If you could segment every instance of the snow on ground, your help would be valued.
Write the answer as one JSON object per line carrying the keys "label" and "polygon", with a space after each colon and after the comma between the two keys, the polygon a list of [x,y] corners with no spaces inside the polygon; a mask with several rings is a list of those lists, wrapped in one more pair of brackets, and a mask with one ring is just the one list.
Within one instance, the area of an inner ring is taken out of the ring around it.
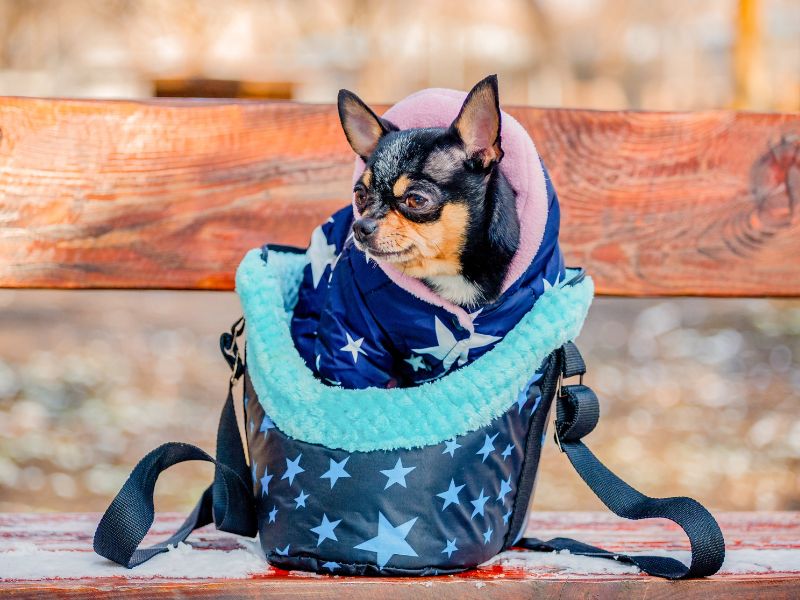
{"label": "snow on ground", "polygon": [[134,569],[126,569],[92,552],[82,551],[60,551],[42,550],[30,543],[19,544],[17,548],[3,553],[0,559],[0,580],[21,580],[74,579],[101,577],[151,578],[161,577],[194,579],[221,578],[242,579],[257,574],[263,574],[271,570],[256,542],[241,540],[240,549],[230,551],[193,549],[190,545],[182,543],[168,552],[160,554]]}
{"label": "snow on ground", "polygon": [[[509,551],[500,554],[485,565],[499,564],[506,568],[535,572],[556,572],[566,575],[584,575],[607,574],[611,575],[634,574],[639,572],[638,568],[611,560],[572,555],[565,551],[554,553],[542,553],[526,551]],[[766,550],[746,549],[728,550],[720,573],[734,574],[787,572],[792,573],[800,573],[800,550],[792,549],[774,549]],[[690,553],[686,551],[654,551],[630,554],[665,556],[670,556],[688,564]]]}
{"label": "snow on ground", "polygon": [[[240,579],[267,573],[270,569],[257,542],[239,539],[241,548],[231,551],[194,549],[186,544],[182,544],[134,569],[127,570],[91,552],[75,551],[42,550],[30,543],[21,543],[3,554],[0,563],[0,580],[23,580],[72,579],[103,577],[150,578],[177,578],[194,579],[221,578]],[[637,568],[610,560],[572,555],[566,552],[548,553],[521,551],[509,551],[499,555],[485,565],[490,566],[500,565],[515,572],[515,576],[527,574],[534,576],[621,576],[638,574]],[[728,552],[722,571],[730,574],[792,572],[800,572],[800,550],[765,550],[741,549]],[[689,552],[661,552],[648,553],[671,556],[687,562]],[[315,576],[298,572],[294,576]]]}

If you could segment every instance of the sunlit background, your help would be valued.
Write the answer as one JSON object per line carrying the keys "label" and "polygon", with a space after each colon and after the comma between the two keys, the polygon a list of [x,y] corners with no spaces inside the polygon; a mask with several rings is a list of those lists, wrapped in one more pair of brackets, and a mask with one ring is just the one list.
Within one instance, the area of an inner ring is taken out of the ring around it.
{"label": "sunlit background", "polygon": [[[643,0],[369,1],[0,0],[0,95],[115,97],[188,96],[290,99],[331,103],[340,87],[349,87],[371,102],[391,102],[427,85],[466,89],[487,73],[499,73],[503,103],[611,109],[687,110],[733,108],[769,111],[800,111],[800,3],[796,0]],[[212,450],[218,411],[224,399],[227,371],[217,349],[217,335],[239,316],[238,300],[230,293],[0,291],[0,510],[103,510],[140,456],[163,441],[182,439]],[[588,381],[602,397],[604,419],[587,442],[611,467],[637,487],[653,495],[690,494],[718,510],[800,509],[800,302],[768,300],[641,300],[599,299],[578,341],[591,367]],[[546,454],[535,501],[543,509],[600,509],[599,504],[552,445]],[[188,510],[212,475],[209,467],[179,466],[159,482],[159,509]]]}

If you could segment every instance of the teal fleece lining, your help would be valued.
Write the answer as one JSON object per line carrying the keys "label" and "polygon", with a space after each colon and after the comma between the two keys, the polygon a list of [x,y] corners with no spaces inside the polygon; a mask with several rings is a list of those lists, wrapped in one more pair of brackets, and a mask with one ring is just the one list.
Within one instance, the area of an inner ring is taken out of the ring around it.
{"label": "teal fleece lining", "polygon": [[293,438],[347,451],[391,450],[437,444],[483,427],[508,410],[534,371],[552,351],[579,334],[593,296],[593,283],[589,277],[574,286],[552,288],[539,297],[531,311],[491,350],[475,361],[437,380],[416,387],[388,389],[374,388],[354,390],[328,386],[316,379],[295,348],[290,332],[290,322],[306,260],[305,255],[270,251],[267,263],[261,257],[261,249],[249,251],[237,270],[236,285],[246,319],[248,372],[261,404],[280,430]]}

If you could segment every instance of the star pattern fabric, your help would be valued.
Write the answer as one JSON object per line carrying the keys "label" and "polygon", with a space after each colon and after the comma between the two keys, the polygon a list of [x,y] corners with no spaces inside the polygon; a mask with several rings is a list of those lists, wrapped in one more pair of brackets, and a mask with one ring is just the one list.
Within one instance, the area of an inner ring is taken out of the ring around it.
{"label": "star pattern fabric", "polygon": [[508,444],[501,454],[501,457],[502,455],[504,461],[510,456],[512,451],[514,447],[512,444]]}
{"label": "star pattern fabric", "polygon": [[445,448],[443,453],[448,453],[453,458],[456,450],[462,446],[454,439],[445,442]]}
{"label": "star pattern fabric", "polygon": [[470,350],[484,347],[499,341],[501,337],[472,332],[467,338],[457,340],[453,333],[443,324],[439,317],[434,316],[434,327],[437,345],[425,348],[413,348],[414,352],[420,354],[428,354],[440,361],[445,372],[449,371],[453,364],[457,362],[460,367],[468,362]]}
{"label": "star pattern fabric", "polygon": [[[524,407],[530,399],[528,393],[532,386],[539,381],[541,377],[541,373],[534,373],[532,376],[520,391],[517,397],[516,404],[518,408],[518,412],[521,413]],[[534,400],[534,406],[531,412],[535,411],[540,397]]]}
{"label": "star pattern fabric", "polygon": [[564,274],[558,273],[552,282],[545,278],[543,280],[543,286],[545,291],[548,291],[554,288],[560,287],[565,283],[562,278]]}
{"label": "star pattern fabric", "polygon": [[523,390],[518,393],[516,403],[518,412],[521,413],[525,405],[528,401],[527,393],[523,387]]}
{"label": "star pattern fabric", "polygon": [[428,368],[424,361],[424,358],[421,356],[415,356],[413,355],[403,360],[409,364],[415,373],[419,370],[427,370]]}
{"label": "star pattern fabric", "polygon": [[491,527],[489,528],[488,528],[486,532],[483,533],[484,544],[488,544],[490,541],[493,533],[493,529]]}
{"label": "star pattern fabric", "polygon": [[330,465],[328,471],[321,475],[320,478],[328,478],[330,481],[330,487],[333,488],[337,481],[341,478],[349,478],[352,476],[345,471],[345,466],[350,457],[348,455],[344,460],[337,462],[330,458]]}
{"label": "star pattern fabric", "polygon": [[260,482],[262,490],[262,495],[269,495],[269,485],[274,475],[269,474],[265,468],[264,475],[261,477]]}
{"label": "star pattern fabric", "polygon": [[385,485],[384,489],[389,489],[393,484],[398,484],[403,487],[407,487],[405,477],[417,467],[412,466],[410,467],[404,467],[402,463],[402,459],[398,458],[397,462],[393,468],[388,470],[380,470],[381,473],[388,477],[388,480]]}
{"label": "star pattern fabric", "polygon": [[383,568],[394,555],[409,556],[419,556],[406,540],[410,530],[417,521],[417,516],[397,526],[393,526],[383,514],[378,512],[378,532],[375,537],[355,546],[355,548],[376,553],[378,567]]}
{"label": "star pattern fabric", "polygon": [[290,460],[286,457],[286,470],[281,479],[288,479],[291,486],[294,480],[295,476],[306,471],[299,464],[302,454],[299,454],[294,460]]}
{"label": "star pattern fabric", "polygon": [[327,267],[332,264],[335,259],[337,254],[335,245],[329,243],[321,225],[312,232],[310,244],[306,253],[306,257],[311,269],[312,281],[315,288],[318,287],[320,281]]}
{"label": "star pattern fabric", "polygon": [[456,486],[454,480],[451,478],[449,489],[436,495],[439,497],[444,499],[444,503],[442,507],[442,511],[450,505],[453,504],[461,505],[458,496],[459,492],[466,486],[464,485]]}
{"label": "star pattern fabric", "polygon": [[453,552],[457,551],[458,549],[456,545],[457,537],[452,540],[447,540],[445,548],[442,551],[443,554],[446,553],[449,559],[452,556]]}
{"label": "star pattern fabric", "polygon": [[485,462],[486,458],[493,452],[496,450],[493,444],[495,440],[499,434],[496,434],[490,438],[489,434],[485,434],[485,439],[484,444],[476,454],[483,455],[482,462]]}
{"label": "star pattern fabric", "polygon": [[[530,440],[540,441],[546,415],[540,411],[545,399],[531,412],[530,402],[521,413],[512,398],[507,412],[484,428],[427,447],[389,451],[351,453],[324,448],[288,438],[274,423],[266,439],[257,425],[265,419],[256,395],[247,387],[247,424],[252,417],[257,427],[248,433],[261,518],[261,539],[271,560],[278,565],[310,567],[322,573],[348,575],[367,564],[377,572],[394,574],[431,564],[445,573],[458,565],[482,563],[511,542],[518,531],[510,532],[524,454],[530,451]],[[532,399],[542,396],[535,383],[527,395]],[[527,430],[535,416],[541,429]]]}
{"label": "star pattern fabric", "polygon": [[341,522],[341,519],[333,521],[328,520],[327,514],[323,514],[322,520],[319,525],[310,529],[310,531],[318,535],[317,546],[319,546],[324,540],[329,539],[334,541],[338,541],[334,530]]}
{"label": "star pattern fabric", "polygon": [[304,509],[306,506],[306,500],[309,498],[310,494],[306,494],[302,489],[300,494],[294,498],[296,504],[295,509],[303,507]]}
{"label": "star pattern fabric", "polygon": [[488,501],[489,497],[484,495],[484,490],[482,487],[479,497],[475,500],[469,501],[473,504],[474,508],[471,517],[473,520],[476,515],[484,516],[485,506],[486,502]]}
{"label": "star pattern fabric", "polygon": [[496,499],[499,502],[504,502],[505,496],[512,491],[511,476],[506,480],[501,481],[500,490],[498,495]]}
{"label": "star pattern fabric", "polygon": [[360,354],[366,355],[367,353],[361,347],[364,341],[363,337],[356,340],[352,338],[349,332],[345,332],[347,344],[340,349],[342,351],[351,353],[354,364],[357,364],[359,355]]}

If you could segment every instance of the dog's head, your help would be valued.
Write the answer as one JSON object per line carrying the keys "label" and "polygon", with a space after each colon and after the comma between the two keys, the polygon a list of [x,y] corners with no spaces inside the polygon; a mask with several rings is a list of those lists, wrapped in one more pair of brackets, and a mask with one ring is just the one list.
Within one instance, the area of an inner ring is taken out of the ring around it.
{"label": "dog's head", "polygon": [[356,246],[374,259],[391,263],[407,275],[421,279],[460,274],[463,248],[467,239],[490,227],[490,214],[486,207],[487,186],[491,175],[503,156],[500,140],[500,114],[496,76],[490,76],[478,83],[468,94],[457,117],[449,127],[399,130],[393,123],[379,117],[352,92],[341,90],[338,99],[338,109],[343,129],[352,148],[366,162],[366,168],[354,187],[355,204],[361,217],[354,222],[353,230]]}

